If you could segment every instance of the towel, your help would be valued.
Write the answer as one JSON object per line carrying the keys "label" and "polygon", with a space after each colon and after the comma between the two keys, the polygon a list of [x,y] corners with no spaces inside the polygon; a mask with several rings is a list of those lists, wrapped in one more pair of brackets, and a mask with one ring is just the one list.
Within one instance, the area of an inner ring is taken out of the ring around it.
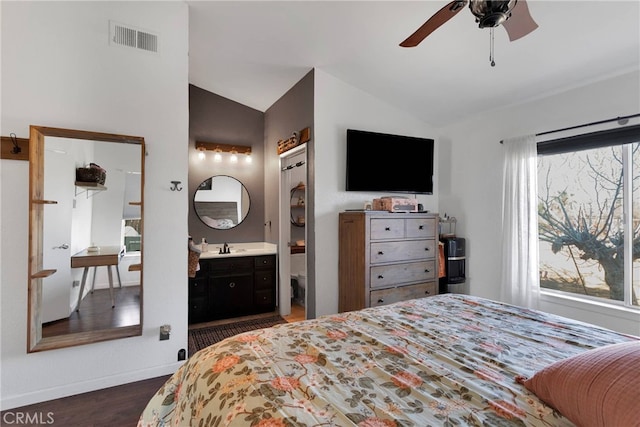
{"label": "towel", "polygon": [[438,242],[439,250],[439,278],[442,278],[446,276],[445,266],[445,262],[444,243],[442,242]]}
{"label": "towel", "polygon": [[196,272],[200,269],[199,263],[199,259],[201,250],[196,247],[192,240],[189,240],[188,249],[188,277],[192,278],[196,276]]}

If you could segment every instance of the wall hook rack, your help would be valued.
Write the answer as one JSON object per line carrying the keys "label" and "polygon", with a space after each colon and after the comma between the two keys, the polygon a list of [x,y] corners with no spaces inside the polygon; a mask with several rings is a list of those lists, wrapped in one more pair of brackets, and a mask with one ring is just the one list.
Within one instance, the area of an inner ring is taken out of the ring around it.
{"label": "wall hook rack", "polygon": [[29,161],[29,138],[18,138],[15,133],[11,133],[10,136],[1,136],[1,143],[0,158],[5,159]]}
{"label": "wall hook rack", "polygon": [[170,187],[171,191],[180,191],[184,188],[180,185],[181,183],[181,181],[171,181],[172,186]]}

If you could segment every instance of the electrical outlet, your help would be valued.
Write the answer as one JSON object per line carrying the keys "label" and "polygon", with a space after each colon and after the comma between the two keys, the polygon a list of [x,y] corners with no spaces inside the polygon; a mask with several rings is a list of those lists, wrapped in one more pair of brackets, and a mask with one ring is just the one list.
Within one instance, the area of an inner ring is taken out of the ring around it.
{"label": "electrical outlet", "polygon": [[178,352],[178,356],[177,360],[180,361],[182,361],[186,359],[186,350],[184,349],[180,349]]}
{"label": "electrical outlet", "polygon": [[170,336],[171,326],[167,324],[160,326],[160,335],[159,339],[162,341],[163,340],[169,340]]}

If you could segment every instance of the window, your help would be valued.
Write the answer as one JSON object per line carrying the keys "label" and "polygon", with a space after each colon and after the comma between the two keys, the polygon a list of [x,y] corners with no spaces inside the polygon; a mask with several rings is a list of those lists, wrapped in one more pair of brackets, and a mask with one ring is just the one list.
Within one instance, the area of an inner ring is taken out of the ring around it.
{"label": "window", "polygon": [[125,252],[139,252],[141,243],[141,229],[140,231],[141,219],[126,219],[122,221],[123,223],[123,243],[125,248]]}
{"label": "window", "polygon": [[540,287],[545,290],[564,293],[585,298],[638,308],[640,303],[640,125],[538,143],[538,208],[540,263]]}

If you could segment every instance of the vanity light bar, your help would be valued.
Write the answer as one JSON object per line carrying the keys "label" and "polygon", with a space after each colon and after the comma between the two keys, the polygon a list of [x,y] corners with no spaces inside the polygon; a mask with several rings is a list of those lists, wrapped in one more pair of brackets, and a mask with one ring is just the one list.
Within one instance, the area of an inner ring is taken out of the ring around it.
{"label": "vanity light bar", "polygon": [[220,152],[240,154],[250,155],[252,151],[251,146],[237,145],[222,144],[206,142],[196,141],[195,146],[196,150],[207,150],[211,151]]}

